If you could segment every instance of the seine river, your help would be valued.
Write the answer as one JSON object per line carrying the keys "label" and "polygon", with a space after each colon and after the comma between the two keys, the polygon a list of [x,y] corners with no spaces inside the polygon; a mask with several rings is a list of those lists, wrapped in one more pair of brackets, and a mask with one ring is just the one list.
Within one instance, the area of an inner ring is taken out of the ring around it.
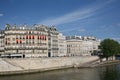
{"label": "seine river", "polygon": [[40,73],[28,74],[21,75],[7,76],[0,76],[0,80],[120,80],[120,64],[118,65],[112,65],[104,67],[93,68],[89,68],[75,69],[68,69],[60,70],[45,72]]}

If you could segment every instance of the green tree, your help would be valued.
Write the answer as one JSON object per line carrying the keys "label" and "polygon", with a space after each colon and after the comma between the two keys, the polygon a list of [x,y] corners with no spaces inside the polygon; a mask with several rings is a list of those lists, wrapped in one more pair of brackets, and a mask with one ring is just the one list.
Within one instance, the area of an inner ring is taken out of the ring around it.
{"label": "green tree", "polygon": [[114,40],[110,39],[106,39],[102,41],[100,45],[101,46],[101,50],[103,54],[103,57],[107,57],[106,58],[108,61],[108,57],[113,56],[119,53],[119,50],[120,46],[118,42]]}

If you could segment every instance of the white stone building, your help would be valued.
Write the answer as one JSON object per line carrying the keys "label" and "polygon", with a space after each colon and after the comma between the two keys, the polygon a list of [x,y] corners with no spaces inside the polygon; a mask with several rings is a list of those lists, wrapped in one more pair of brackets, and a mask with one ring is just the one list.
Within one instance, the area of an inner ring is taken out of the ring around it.
{"label": "white stone building", "polygon": [[94,37],[88,36],[83,37],[79,36],[69,36],[65,37],[62,33],[58,33],[60,32],[53,26],[49,27],[44,25],[38,25],[36,24],[32,26],[23,25],[23,26],[12,25],[6,24],[6,26],[5,30],[0,30],[0,56],[3,57],[50,57],[67,56],[74,56],[87,55],[91,55],[93,52],[98,50],[98,46],[100,43],[101,42]]}
{"label": "white stone building", "polygon": [[47,28],[48,32],[48,57],[57,57],[58,55],[59,48],[58,47],[58,36],[59,32],[57,30],[54,26]]}
{"label": "white stone building", "polygon": [[0,54],[1,52],[0,56],[2,54],[4,54],[4,30],[0,30]]}
{"label": "white stone building", "polygon": [[82,56],[88,55],[90,55],[94,52],[92,51],[98,50],[98,45],[100,45],[100,41],[93,37],[88,37],[90,36],[86,37],[88,36],[84,37],[78,36],[68,36],[67,38],[66,36],[67,50],[67,55],[69,56],[73,56],[84,55]]}
{"label": "white stone building", "polygon": [[58,38],[58,45],[59,51],[58,52],[58,56],[66,56],[67,51],[66,38],[62,33],[59,33]]}
{"label": "white stone building", "polygon": [[58,40],[58,35],[59,33],[55,27],[53,26],[47,27],[49,26],[34,24],[36,25],[30,26],[25,25],[21,26],[17,26],[16,24],[14,25],[6,24],[6,26],[5,30],[0,30],[0,56],[2,57],[6,57],[4,56],[9,57],[55,57],[59,55]]}

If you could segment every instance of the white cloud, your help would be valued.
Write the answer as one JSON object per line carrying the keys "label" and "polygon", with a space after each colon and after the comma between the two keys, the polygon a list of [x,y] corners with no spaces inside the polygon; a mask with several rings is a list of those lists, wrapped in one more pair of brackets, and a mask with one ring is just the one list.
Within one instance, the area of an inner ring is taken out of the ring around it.
{"label": "white cloud", "polygon": [[85,32],[86,30],[82,28],[78,27],[73,27],[75,28],[71,28],[67,29],[69,28],[61,30],[59,31],[63,32],[69,32],[74,31],[81,32]]}
{"label": "white cloud", "polygon": [[[90,9],[78,10],[64,15],[59,17],[61,17],[53,18],[53,19],[47,19],[47,20],[44,20],[41,22],[42,24],[46,24],[46,25],[58,25],[59,24],[69,23],[69,22],[77,21],[77,20],[81,20],[87,18],[93,15],[94,13],[92,13],[94,11],[94,8],[93,9],[92,8],[91,9],[89,8]],[[91,14],[90,14],[91,13]]]}
{"label": "white cloud", "polygon": [[102,8],[113,1],[114,0],[111,0],[107,1],[98,5],[90,7],[92,6],[89,6],[89,8],[86,8],[78,10],[72,12],[58,17],[50,19],[46,19],[40,22],[41,24],[50,25],[57,25],[61,24],[68,23],[76,21],[81,20],[92,17],[92,16],[96,14],[97,10],[101,9]]}
{"label": "white cloud", "polygon": [[120,44],[120,37],[115,37],[117,38],[111,38],[114,40],[118,41]]}
{"label": "white cloud", "polygon": [[2,12],[1,14],[0,12],[0,16],[3,16]]}

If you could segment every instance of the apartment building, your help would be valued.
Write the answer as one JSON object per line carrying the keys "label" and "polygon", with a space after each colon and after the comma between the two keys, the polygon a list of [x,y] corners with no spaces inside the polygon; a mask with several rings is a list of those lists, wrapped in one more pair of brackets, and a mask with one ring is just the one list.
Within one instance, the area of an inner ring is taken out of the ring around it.
{"label": "apartment building", "polygon": [[48,32],[48,56],[50,57],[54,57],[58,56],[58,49],[59,51],[58,42],[58,37],[59,33],[56,28],[57,27],[52,26],[47,28]]}
{"label": "apartment building", "polygon": [[93,52],[98,50],[98,46],[100,43],[100,41],[94,37],[88,36],[80,37],[82,36],[68,36],[66,37],[61,33],[57,30],[55,26],[53,26],[47,27],[49,26],[35,24],[31,26],[28,26],[25,24],[21,26],[19,26],[15,24],[14,25],[6,24],[5,29],[6,30],[0,30],[0,57],[24,57],[50,57],[67,56],[74,56],[87,55],[91,55]]}
{"label": "apartment building", "polygon": [[0,56],[2,54],[4,54],[4,30],[0,30],[0,54],[1,52]]}
{"label": "apartment building", "polygon": [[47,31],[46,26],[40,25],[34,25],[31,27],[26,26],[28,25],[18,26],[14,25],[12,26],[8,24],[6,24],[6,27],[4,31],[4,54],[1,54],[1,56],[19,57],[44,57],[48,56],[48,45],[47,47],[48,43],[48,35]]}
{"label": "apartment building", "polygon": [[66,56],[67,55],[67,51],[66,38],[62,33],[59,33],[58,38],[58,45],[59,49],[58,56]]}
{"label": "apartment building", "polygon": [[81,56],[90,55],[94,52],[93,51],[97,50],[95,51],[97,51],[98,49],[98,45],[100,45],[100,40],[98,40],[94,37],[86,36],[83,37],[79,36],[68,36],[66,37],[67,49],[67,55],[70,56],[78,56],[83,55]]}

